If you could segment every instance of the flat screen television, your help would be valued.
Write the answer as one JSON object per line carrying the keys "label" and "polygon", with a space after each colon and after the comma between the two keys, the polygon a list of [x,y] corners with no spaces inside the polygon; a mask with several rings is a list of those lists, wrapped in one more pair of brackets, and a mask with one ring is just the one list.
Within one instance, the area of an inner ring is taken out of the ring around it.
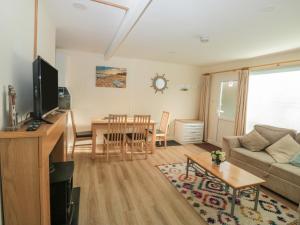
{"label": "flat screen television", "polygon": [[34,118],[40,120],[41,120],[47,115],[57,109],[58,109],[58,71],[52,66],[42,58],[39,55],[33,63],[33,85],[34,107]]}

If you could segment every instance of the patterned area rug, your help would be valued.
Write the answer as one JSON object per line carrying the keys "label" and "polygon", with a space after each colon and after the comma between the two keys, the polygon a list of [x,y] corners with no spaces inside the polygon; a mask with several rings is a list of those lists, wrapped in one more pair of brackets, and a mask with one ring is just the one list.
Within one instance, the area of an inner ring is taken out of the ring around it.
{"label": "patterned area rug", "polygon": [[[186,164],[184,163],[177,163],[175,164],[171,164],[158,166],[159,169],[198,213],[208,224],[229,225],[297,225],[296,221],[298,217],[297,212],[289,208],[262,192],[260,194],[258,208],[257,212],[253,210],[254,204],[254,194],[246,194],[236,200],[235,212],[233,217],[230,216],[231,199],[230,195],[225,190],[224,184],[210,178],[199,172],[195,172],[193,168],[190,168],[189,177],[185,180]],[[233,193],[231,189],[229,193]]]}

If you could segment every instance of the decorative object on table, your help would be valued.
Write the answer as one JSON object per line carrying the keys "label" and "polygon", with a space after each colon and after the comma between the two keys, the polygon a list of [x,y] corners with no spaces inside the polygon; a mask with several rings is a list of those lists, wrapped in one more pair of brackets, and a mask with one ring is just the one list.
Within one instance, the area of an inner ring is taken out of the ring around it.
{"label": "decorative object on table", "polygon": [[225,161],[225,152],[219,151],[221,150],[215,150],[217,151],[212,151],[211,154],[212,160],[216,165],[220,165],[221,163]]}
{"label": "decorative object on table", "polygon": [[259,198],[258,211],[254,211],[253,208],[255,193],[246,193],[236,199],[236,208],[234,216],[230,216],[231,202],[231,197],[226,192],[225,185],[221,181],[210,179],[211,174],[207,175],[190,170],[188,179],[185,179],[186,174],[186,163],[177,163],[158,166],[159,170],[188,202],[201,217],[205,221],[209,224],[218,225],[230,224],[243,225],[255,225],[259,224],[263,225],[278,224],[289,224],[297,220],[298,216],[298,213],[261,191]]}
{"label": "decorative object on table", "polygon": [[163,93],[164,90],[168,88],[167,86],[169,79],[168,81],[165,77],[165,74],[159,75],[157,72],[156,75],[153,79],[152,77],[152,83],[151,88],[152,86],[155,90],[155,93],[159,92]]}
{"label": "decorative object on table", "polygon": [[19,128],[18,123],[16,108],[16,93],[15,88],[11,85],[9,85],[8,88],[9,105],[8,122],[8,128],[7,126],[6,130],[11,131],[17,130]]}
{"label": "decorative object on table", "polygon": [[96,66],[96,87],[103,87],[122,88],[126,88],[126,84],[127,70],[126,68],[120,68],[101,66]]}
{"label": "decorative object on table", "polygon": [[71,102],[71,97],[69,92],[67,88],[65,87],[59,87],[58,92],[59,92],[59,96],[58,103],[60,109],[63,109],[68,110],[72,108],[70,106]]}

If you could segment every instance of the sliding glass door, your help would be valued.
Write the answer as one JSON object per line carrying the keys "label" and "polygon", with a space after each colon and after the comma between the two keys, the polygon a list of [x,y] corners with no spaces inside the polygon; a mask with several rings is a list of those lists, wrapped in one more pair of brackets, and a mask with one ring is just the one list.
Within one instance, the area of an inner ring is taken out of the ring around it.
{"label": "sliding glass door", "polygon": [[248,98],[247,115],[247,132],[253,129],[254,124],[266,124],[281,127],[294,129],[300,131],[300,67],[288,67],[279,69],[258,71],[250,73]]}
{"label": "sliding glass door", "polygon": [[236,107],[237,95],[237,85],[238,87],[237,76],[234,74],[225,74],[223,75],[217,75],[213,76],[212,80],[211,99],[210,103],[209,126],[209,133],[208,142],[216,145],[221,147],[222,143],[223,136],[229,136],[233,135],[234,131],[234,124]]}

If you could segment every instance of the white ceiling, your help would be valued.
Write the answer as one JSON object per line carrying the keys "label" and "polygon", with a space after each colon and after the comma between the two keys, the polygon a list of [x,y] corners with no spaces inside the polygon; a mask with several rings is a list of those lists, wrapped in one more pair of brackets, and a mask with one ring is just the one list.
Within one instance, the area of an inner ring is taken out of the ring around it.
{"label": "white ceiling", "polygon": [[[205,65],[240,59],[249,58],[281,51],[291,50],[300,47],[300,0],[153,0],[151,4],[126,39],[119,48],[115,55],[119,56],[150,59],[200,65]],[[49,7],[57,25],[57,46],[61,48],[86,50],[95,52],[104,53],[109,46],[124,16],[124,11],[87,0],[80,0],[87,6],[87,10],[79,10],[72,7],[72,3],[79,0],[48,0]],[[200,35],[208,36],[210,40],[208,43],[200,43]],[[130,7],[131,1],[109,0]]]}
{"label": "white ceiling", "polygon": [[[87,51],[91,51],[103,53],[112,40],[125,14],[125,11],[88,0],[75,1],[73,0],[48,0],[47,3],[50,13],[56,25],[56,35],[57,37],[56,44],[58,48],[74,49]],[[83,3],[86,8],[85,10],[78,9],[72,6],[73,3]],[[122,2],[120,0],[114,2]]]}

